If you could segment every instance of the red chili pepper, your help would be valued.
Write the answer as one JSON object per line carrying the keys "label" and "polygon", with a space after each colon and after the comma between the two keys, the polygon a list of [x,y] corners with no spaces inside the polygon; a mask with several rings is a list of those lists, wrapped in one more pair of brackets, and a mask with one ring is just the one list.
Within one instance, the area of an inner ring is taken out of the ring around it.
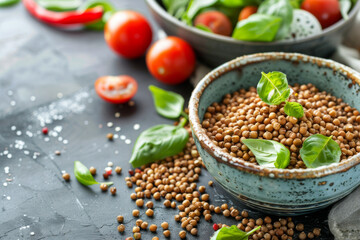
{"label": "red chili pepper", "polygon": [[99,6],[82,11],[55,12],[47,10],[38,5],[34,0],[23,0],[24,5],[30,14],[31,14],[36,18],[48,24],[61,26],[61,25],[65,26],[74,25],[85,24],[97,21],[102,19],[103,13],[103,8]]}

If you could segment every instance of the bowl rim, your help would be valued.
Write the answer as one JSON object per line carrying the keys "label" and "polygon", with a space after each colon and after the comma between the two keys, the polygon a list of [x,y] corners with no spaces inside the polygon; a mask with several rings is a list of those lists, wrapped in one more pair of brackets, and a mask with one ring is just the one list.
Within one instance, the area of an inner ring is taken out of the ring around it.
{"label": "bowl rim", "polygon": [[193,91],[189,103],[189,120],[193,133],[198,140],[202,148],[220,163],[224,163],[239,170],[254,174],[261,176],[266,176],[272,178],[299,179],[318,178],[337,173],[345,172],[354,166],[360,163],[360,153],[338,163],[334,163],[330,165],[320,167],[313,169],[284,169],[268,168],[248,162],[239,158],[233,157],[228,153],[224,151],[213,143],[206,133],[205,129],[203,129],[198,114],[199,103],[202,94],[211,83],[217,80],[221,76],[230,71],[238,69],[248,65],[264,61],[279,60],[284,60],[293,62],[298,64],[302,62],[305,63],[315,64],[321,67],[325,67],[335,72],[339,72],[343,75],[352,80],[352,84],[356,84],[360,85],[360,73],[344,65],[331,60],[315,57],[297,53],[270,52],[268,53],[259,53],[240,57],[223,64],[210,72],[200,81]]}
{"label": "bowl rim", "polygon": [[319,34],[311,35],[308,37],[303,38],[294,40],[284,40],[269,42],[257,42],[237,40],[227,36],[223,36],[218,34],[209,33],[191,26],[187,25],[168,13],[156,0],[146,0],[148,6],[160,15],[160,16],[178,27],[184,28],[188,31],[192,32],[193,34],[208,38],[233,44],[245,45],[254,46],[262,46],[266,45],[271,47],[278,46],[290,45],[300,43],[311,41],[320,37],[326,37],[326,35],[330,34],[336,31],[344,26],[346,22],[356,17],[357,12],[360,10],[360,1],[357,2],[349,14],[348,20],[343,18],[339,21],[324,30]]}

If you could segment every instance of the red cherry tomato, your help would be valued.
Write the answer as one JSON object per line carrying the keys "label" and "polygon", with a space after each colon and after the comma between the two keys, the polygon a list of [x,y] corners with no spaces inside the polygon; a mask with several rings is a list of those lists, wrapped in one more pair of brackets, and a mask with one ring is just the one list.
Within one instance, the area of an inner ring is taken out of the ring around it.
{"label": "red cherry tomato", "polygon": [[136,80],[129,76],[123,75],[121,76],[104,76],[97,79],[95,83],[95,89],[98,95],[105,100],[109,102],[117,104],[124,103],[128,101],[136,94],[138,86]]}
{"label": "red cherry tomato", "polygon": [[140,14],[136,12],[132,11],[119,11],[112,16],[108,21],[105,27],[104,34],[105,39],[108,45],[117,53],[127,58],[135,58],[139,57],[143,55],[150,44],[152,40],[152,31],[150,26],[147,20]]}
{"label": "red cherry tomato", "polygon": [[339,1],[337,0],[306,0],[302,3],[301,7],[302,9],[307,11],[313,14],[319,21],[323,28],[326,28],[332,25],[338,21],[342,18],[340,10]]}
{"label": "red cherry tomato", "polygon": [[232,32],[232,26],[231,22],[227,16],[221,12],[217,11],[208,11],[203,13],[202,13],[197,16],[194,21],[194,25],[196,26],[201,25],[208,27],[213,33],[228,36],[230,36]]}
{"label": "red cherry tomato", "polygon": [[185,41],[177,37],[168,37],[158,41],[152,45],[146,56],[146,60],[147,66],[150,72],[155,78],[164,83],[171,84],[176,84],[180,83],[184,81],[190,76],[194,69],[196,60],[194,51],[189,44]]}
{"label": "red cherry tomato", "polygon": [[257,12],[258,8],[257,6],[247,6],[243,8],[240,12],[238,20],[239,21],[246,19]]}

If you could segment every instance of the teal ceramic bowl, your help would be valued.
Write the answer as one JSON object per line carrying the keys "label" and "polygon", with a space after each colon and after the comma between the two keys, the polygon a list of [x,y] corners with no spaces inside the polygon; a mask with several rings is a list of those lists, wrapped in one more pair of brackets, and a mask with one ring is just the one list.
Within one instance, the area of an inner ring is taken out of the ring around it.
{"label": "teal ceramic bowl", "polygon": [[223,151],[212,142],[201,125],[207,107],[216,101],[220,101],[225,94],[230,93],[242,88],[246,89],[252,86],[256,86],[261,76],[260,72],[280,71],[288,75],[289,84],[303,84],[312,83],[322,91],[326,91],[342,99],[353,107],[360,109],[360,74],[341,64],[332,61],[300,54],[286,53],[264,53],[241,57],[226,63],[215,69],[202,79],[193,92],[189,104],[190,115],[189,116],[194,138],[201,157],[210,174],[229,192],[242,202],[250,207],[275,215],[301,215],[324,208],[346,196],[360,184],[360,154],[356,155],[341,162],[327,166],[314,169],[277,169],[265,168],[234,157]]}

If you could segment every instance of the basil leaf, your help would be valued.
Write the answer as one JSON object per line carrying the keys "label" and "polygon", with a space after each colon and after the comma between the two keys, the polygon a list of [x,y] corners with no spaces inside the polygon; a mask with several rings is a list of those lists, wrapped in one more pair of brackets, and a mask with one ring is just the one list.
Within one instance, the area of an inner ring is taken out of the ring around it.
{"label": "basil leaf", "polygon": [[290,35],[290,29],[293,18],[293,9],[291,5],[289,0],[266,0],[259,6],[258,13],[278,17],[280,17],[282,20],[281,26],[278,31],[276,37],[276,39],[282,39]]}
{"label": "basil leaf", "polygon": [[193,20],[200,10],[204,8],[213,6],[219,0],[190,0],[190,2],[186,11],[183,16],[183,20],[189,25],[192,25],[192,22]]}
{"label": "basil leaf", "polygon": [[290,161],[290,151],[282,144],[278,142],[270,140],[256,139],[245,139],[241,141],[253,152],[259,165],[266,167],[274,167],[283,169],[287,167]]}
{"label": "basil leaf", "polygon": [[340,0],[339,2],[340,6],[340,10],[341,14],[344,19],[348,19],[348,14],[352,6],[352,4],[351,0]]}
{"label": "basil leaf", "polygon": [[262,0],[220,0],[219,3],[227,7],[242,7],[252,5],[258,5],[260,4]]}
{"label": "basil leaf", "polygon": [[200,25],[196,25],[196,29],[197,28],[204,31],[208,32],[212,32],[210,28],[204,25],[198,24]]}
{"label": "basil leaf", "polygon": [[151,92],[153,97],[156,110],[161,116],[172,119],[177,118],[180,116],[183,110],[184,102],[184,98],[180,95],[176,93],[168,91],[166,91],[162,89],[152,85],[150,85],[149,88],[150,92]]}
{"label": "basil leaf", "polygon": [[289,116],[291,116],[299,119],[299,118],[303,117],[304,113],[304,111],[302,105],[296,102],[286,102],[285,106],[284,107],[284,112]]}
{"label": "basil leaf", "polygon": [[[79,161],[75,161],[74,164],[74,174],[77,180],[82,184],[88,186],[88,185],[101,184],[94,179],[90,172],[88,168]],[[105,184],[110,185],[114,184],[111,182],[105,182]]]}
{"label": "basil leaf", "polygon": [[237,40],[250,41],[257,41],[270,42],[274,40],[279,29],[281,25],[281,18],[257,13],[252,15],[248,18],[244,20],[239,21],[234,29],[232,37]]}
{"label": "basil leaf", "polygon": [[263,71],[262,73],[262,77],[259,82],[257,86],[257,92],[260,98],[266,103],[270,105],[278,105],[283,102],[286,101],[291,94],[291,90],[289,86],[288,87],[288,82],[285,74],[281,72],[270,72],[266,75]]}
{"label": "basil leaf", "polygon": [[300,9],[302,2],[302,0],[290,0],[290,2],[291,6],[295,9]]}
{"label": "basil leaf", "polygon": [[162,1],[168,13],[179,19],[182,17],[186,10],[189,2],[189,0],[164,0]]}
{"label": "basil leaf", "polygon": [[341,155],[341,151],[340,147],[332,138],[332,136],[328,137],[320,134],[316,134],[309,137],[305,140],[302,147],[300,151],[300,155],[305,164],[309,168],[316,168],[321,166],[325,166],[334,163],[339,163]]}
{"label": "basil leaf", "polygon": [[133,153],[130,162],[134,167],[139,167],[146,164],[174,155],[182,151],[186,144],[189,138],[189,134],[187,130],[182,127],[162,124],[150,128],[141,133],[136,142],[133,149]]}
{"label": "basil leaf", "polygon": [[252,234],[256,232],[257,230],[261,228],[261,226],[259,226],[248,232],[244,232],[237,228],[237,226],[233,225],[230,227],[224,227],[215,232],[215,233],[211,238],[210,240],[248,240],[248,237]]}

